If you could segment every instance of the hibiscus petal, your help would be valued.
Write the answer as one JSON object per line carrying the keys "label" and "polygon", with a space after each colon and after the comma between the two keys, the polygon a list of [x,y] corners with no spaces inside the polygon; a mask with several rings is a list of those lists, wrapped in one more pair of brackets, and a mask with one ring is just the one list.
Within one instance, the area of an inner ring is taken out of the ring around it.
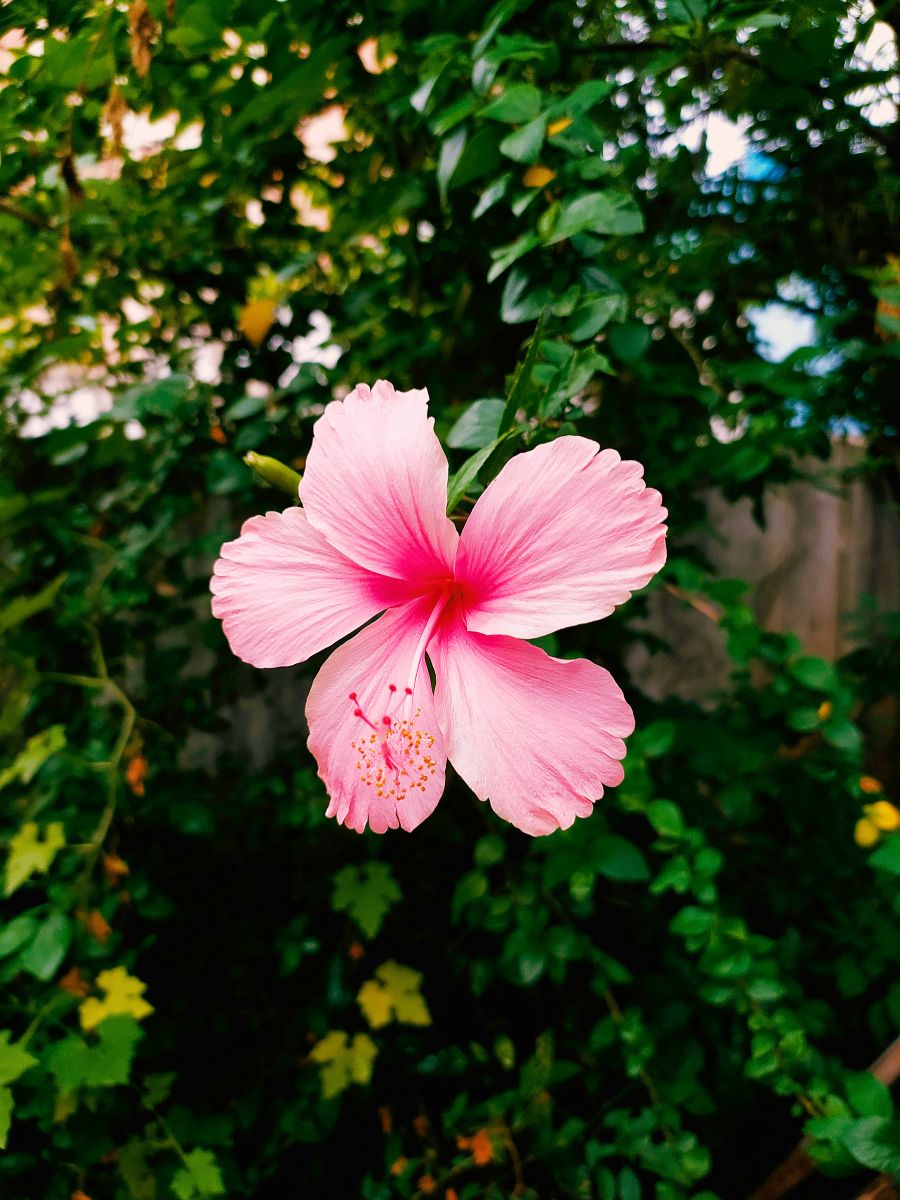
{"label": "hibiscus petal", "polygon": [[489,800],[494,811],[527,834],[543,835],[572,825],[576,817],[588,816],[605,787],[619,784],[623,777],[624,738],[634,730],[633,713],[609,672],[586,660],[559,660],[516,638],[468,633],[460,620],[447,625],[429,648],[437,679],[435,703],[451,764],[481,800]]}
{"label": "hibiscus petal", "polygon": [[399,826],[408,831],[417,827],[435,808],[443,791],[446,761],[443,739],[436,717],[430,679],[423,659],[411,683],[410,668],[420,654],[419,642],[433,604],[427,598],[387,612],[337,649],[327,660],[312,685],[306,709],[310,729],[309,746],[331,798],[326,814],[360,833],[368,825],[376,834]]}
{"label": "hibiscus petal", "polygon": [[374,571],[398,578],[431,582],[451,575],[459,535],[446,516],[448,465],[427,413],[427,391],[396,392],[391,384],[379,380],[371,390],[361,384],[342,401],[329,404],[314,428],[314,437],[299,492],[311,524],[345,555]]}
{"label": "hibiscus petal", "polygon": [[664,510],[659,492],[644,486],[642,465],[621,459],[617,452],[581,437],[565,436],[511,459],[479,498],[462,532],[456,566],[457,577],[465,586],[467,627],[473,631],[533,638],[567,627],[603,618],[653,577],[666,560]]}
{"label": "hibiscus petal", "polygon": [[296,507],[251,518],[243,525],[240,537],[223,545],[211,582],[213,614],[222,620],[224,631],[234,654],[257,668],[295,665],[356,629],[381,610],[409,599],[409,585],[371,573],[341,555],[312,527],[301,509]]}

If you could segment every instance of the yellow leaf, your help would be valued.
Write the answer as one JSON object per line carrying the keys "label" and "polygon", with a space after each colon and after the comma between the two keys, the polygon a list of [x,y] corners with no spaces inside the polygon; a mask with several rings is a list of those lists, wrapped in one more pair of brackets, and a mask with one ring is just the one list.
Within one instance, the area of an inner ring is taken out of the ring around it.
{"label": "yellow leaf", "polygon": [[53,1120],[54,1124],[64,1124],[72,1114],[77,1110],[78,1104],[78,1100],[77,1091],[70,1094],[61,1093],[57,1096],[54,1109]]}
{"label": "yellow leaf", "polygon": [[238,327],[247,339],[255,346],[260,346],[268,333],[274,321],[277,303],[274,299],[259,299],[248,302],[241,311],[238,322]]}
{"label": "yellow leaf", "polygon": [[419,1026],[431,1025],[431,1017],[426,1003],[420,992],[422,976],[419,972],[390,960],[376,969],[375,978],[363,984],[357,996],[357,1000],[364,1015],[372,1028],[381,1028],[394,1020],[400,1023]]}
{"label": "yellow leaf", "polygon": [[547,167],[540,165],[536,165],[528,168],[522,178],[523,185],[528,188],[542,188],[549,184],[555,177],[555,172]]}
{"label": "yellow leaf", "polygon": [[329,1099],[341,1094],[351,1083],[366,1084],[371,1080],[374,1061],[377,1055],[377,1046],[367,1034],[356,1034],[351,1040],[345,1031],[331,1031],[312,1048],[309,1056],[321,1066],[322,1098]]}
{"label": "yellow leaf", "polygon": [[65,844],[64,826],[58,822],[50,823],[47,827],[43,839],[39,835],[37,822],[28,822],[9,840],[9,854],[6,865],[5,884],[5,894],[9,896],[35,872],[46,873],[57,853]]}
{"label": "yellow leaf", "polygon": [[108,1016],[128,1014],[140,1021],[154,1011],[152,1007],[143,997],[146,986],[142,981],[129,975],[122,966],[101,972],[97,979],[97,985],[105,994],[103,998],[91,997],[84,1001],[79,1010],[82,1027],[86,1030],[94,1028]]}
{"label": "yellow leaf", "polygon": [[859,820],[856,824],[854,832],[854,838],[857,844],[863,848],[869,848],[879,840],[880,834],[878,827],[870,820],[866,817]]}
{"label": "yellow leaf", "polygon": [[863,807],[868,819],[879,831],[894,831],[900,828],[900,810],[893,804],[886,800],[880,800]]}

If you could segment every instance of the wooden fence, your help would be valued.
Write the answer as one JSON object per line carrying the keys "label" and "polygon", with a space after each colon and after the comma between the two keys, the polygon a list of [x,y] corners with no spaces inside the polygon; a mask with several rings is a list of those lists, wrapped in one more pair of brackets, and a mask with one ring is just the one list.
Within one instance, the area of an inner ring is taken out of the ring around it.
{"label": "wooden fence", "polygon": [[[900,611],[900,517],[896,503],[867,481],[843,482],[840,474],[863,460],[863,448],[845,441],[836,442],[830,463],[807,463],[807,479],[772,489],[765,503],[765,528],[755,524],[749,500],[729,505],[715,492],[706,498],[711,530],[697,540],[720,576],[744,579],[752,585],[750,601],[760,622],[767,630],[797,633],[807,653],[834,660],[867,640],[865,606],[870,599],[876,612]],[[650,654],[640,646],[630,652],[629,665],[643,690],[657,700],[671,694],[698,701],[725,685],[730,670],[721,629],[711,620],[666,591],[654,593],[645,627],[668,643],[671,652]]]}

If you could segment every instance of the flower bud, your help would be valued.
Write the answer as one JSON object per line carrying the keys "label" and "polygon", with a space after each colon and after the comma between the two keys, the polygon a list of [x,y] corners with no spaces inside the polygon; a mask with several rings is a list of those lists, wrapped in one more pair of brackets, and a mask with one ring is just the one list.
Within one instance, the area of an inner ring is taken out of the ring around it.
{"label": "flower bud", "polygon": [[286,493],[296,499],[301,479],[300,474],[288,466],[274,458],[251,451],[244,456],[243,461],[251,470],[258,481]]}

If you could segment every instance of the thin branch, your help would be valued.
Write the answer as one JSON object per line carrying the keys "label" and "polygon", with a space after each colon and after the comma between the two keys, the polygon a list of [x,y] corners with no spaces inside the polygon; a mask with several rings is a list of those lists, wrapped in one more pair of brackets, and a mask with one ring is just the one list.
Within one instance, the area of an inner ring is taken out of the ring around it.
{"label": "thin branch", "polygon": [[669,583],[663,585],[665,590],[683,602],[689,605],[717,624],[720,623],[722,614],[712,603],[701,598],[693,596],[676,585]]}
{"label": "thin branch", "polygon": [[856,1200],[898,1200],[900,1193],[887,1175],[880,1175],[857,1196]]}
{"label": "thin branch", "polygon": [[0,213],[13,217],[39,230],[44,230],[52,228],[50,221],[41,215],[30,211],[5,198],[0,198]]}

